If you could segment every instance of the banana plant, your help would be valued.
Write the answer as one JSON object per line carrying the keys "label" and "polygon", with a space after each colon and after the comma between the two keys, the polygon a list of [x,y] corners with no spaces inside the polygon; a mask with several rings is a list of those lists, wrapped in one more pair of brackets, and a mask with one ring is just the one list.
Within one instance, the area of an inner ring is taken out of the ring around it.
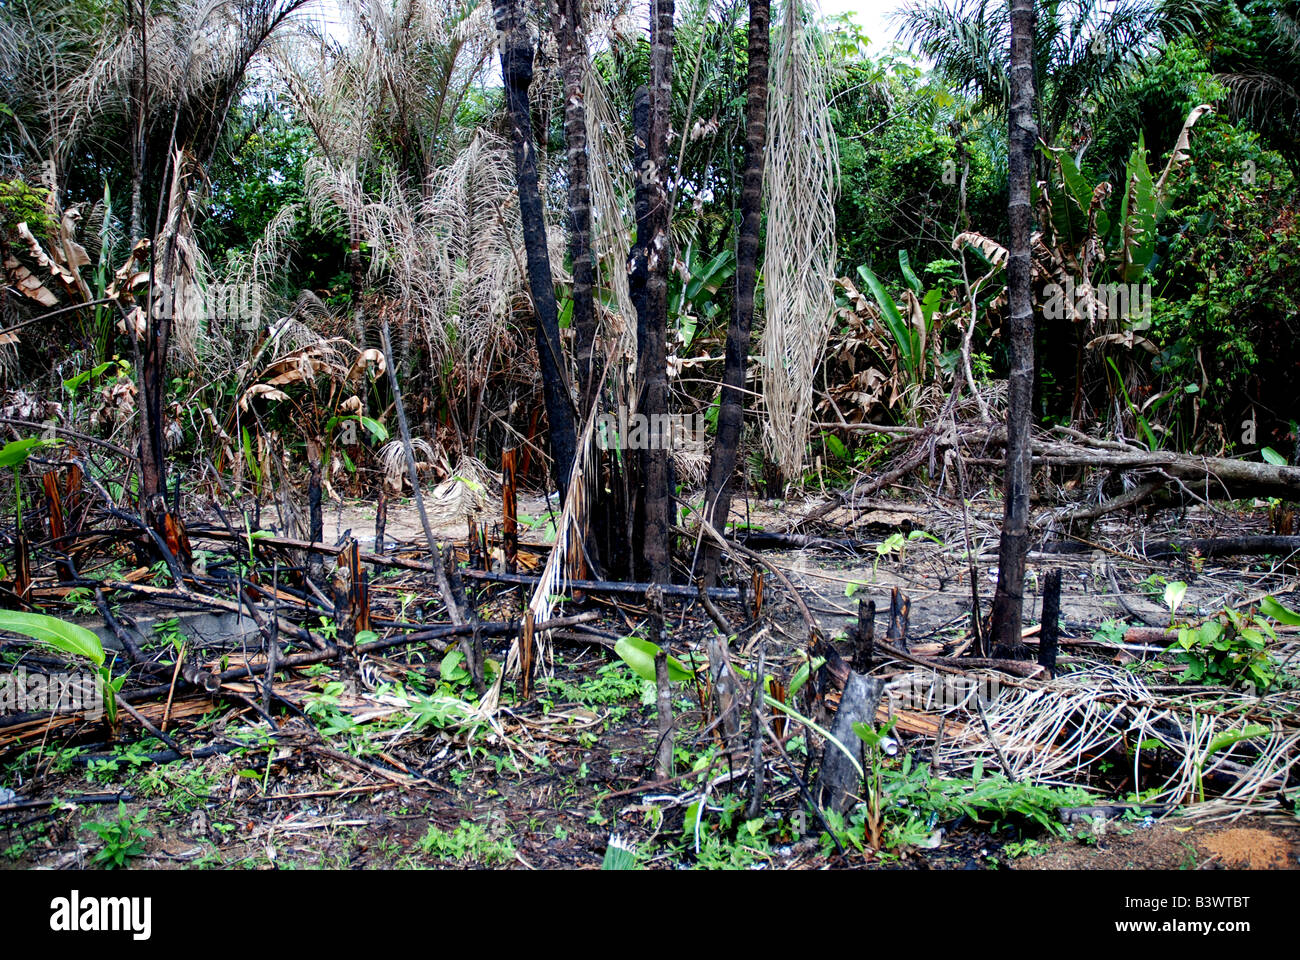
{"label": "banana plant", "polygon": [[0,450],[0,468],[8,468],[12,470],[15,496],[16,524],[20,534],[22,530],[22,511],[23,507],[20,478],[21,468],[32,454],[40,449],[57,444],[58,440],[49,440],[41,438],[24,438],[6,443]]}
{"label": "banana plant", "polygon": [[683,277],[675,271],[670,278],[669,301],[676,304],[676,325],[681,352],[689,350],[702,320],[706,329],[713,324],[721,310],[717,295],[736,272],[736,259],[734,251],[728,247],[706,262],[689,252],[689,274]]}
{"label": "banana plant", "polygon": [[899,251],[900,268],[908,287],[903,293],[901,301],[894,298],[871,269],[865,263],[856,270],[879,307],[881,318],[895,345],[901,366],[909,383],[918,384],[926,377],[926,354],[927,342],[933,332],[933,323],[942,298],[942,289],[938,287],[925,291],[923,284],[910,266],[910,259],[906,251]]}

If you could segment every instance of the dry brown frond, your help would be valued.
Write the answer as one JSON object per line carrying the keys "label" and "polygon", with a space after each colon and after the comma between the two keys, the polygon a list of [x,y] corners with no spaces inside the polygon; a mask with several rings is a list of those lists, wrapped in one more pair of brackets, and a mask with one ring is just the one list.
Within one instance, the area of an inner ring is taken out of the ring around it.
{"label": "dry brown frond", "polygon": [[763,445],[788,479],[800,475],[812,411],[814,377],[834,319],[835,197],[838,174],[838,149],[826,101],[825,63],[803,19],[801,0],[786,0],[773,47],[769,100],[769,144],[765,164],[765,188],[768,205],[764,266],[766,323],[763,333],[761,365],[766,415]]}

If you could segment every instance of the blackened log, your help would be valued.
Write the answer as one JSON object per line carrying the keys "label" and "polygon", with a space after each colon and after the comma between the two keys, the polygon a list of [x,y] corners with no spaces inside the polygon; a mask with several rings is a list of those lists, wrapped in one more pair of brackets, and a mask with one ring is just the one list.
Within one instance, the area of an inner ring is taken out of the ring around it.
{"label": "blackened log", "polygon": [[[866,677],[852,670],[848,676],[830,732],[844,749],[829,741],[825,746],[815,794],[821,807],[843,814],[862,798],[863,776],[863,743],[853,728],[853,723],[862,723],[874,727],[876,713],[885,685],[885,680]],[[853,759],[857,760],[859,765],[855,766]]]}
{"label": "blackened log", "polygon": [[1055,676],[1059,637],[1059,629],[1061,582],[1062,572],[1060,568],[1055,568],[1047,572],[1044,582],[1042,621],[1037,662],[1046,669],[1050,676]]}

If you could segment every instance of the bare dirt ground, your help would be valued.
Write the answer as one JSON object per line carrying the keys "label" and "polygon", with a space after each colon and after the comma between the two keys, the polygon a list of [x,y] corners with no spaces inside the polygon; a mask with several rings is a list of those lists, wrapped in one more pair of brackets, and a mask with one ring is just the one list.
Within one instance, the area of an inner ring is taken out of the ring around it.
{"label": "bare dirt ground", "polygon": [[[761,823],[752,827],[722,788],[704,800],[710,812],[695,832],[690,817],[702,783],[717,784],[729,767],[701,730],[701,704],[689,689],[678,698],[678,779],[648,790],[655,726],[652,691],[607,649],[638,620],[633,603],[621,614],[604,604],[600,635],[557,640],[552,674],[528,703],[516,702],[505,688],[498,722],[475,730],[417,723],[384,701],[394,681],[429,695],[469,693],[437,653],[372,657],[368,667],[378,686],[360,699],[338,693],[329,668],[311,668],[286,687],[277,743],[247,742],[254,710],[231,698],[195,703],[176,713],[188,744],[221,747],[215,755],[156,765],[144,755],[162,748],[126,719],[116,740],[95,724],[0,745],[0,866],[53,868],[93,866],[113,835],[140,843],[126,859],[132,866],[160,868],[239,867],[254,869],[458,866],[599,868],[612,833],[627,837],[647,867],[818,867],[1295,869],[1300,863],[1300,821],[1288,815],[1247,815],[1231,823],[1184,819],[1177,808],[1162,820],[1131,816],[1054,837],[1025,816],[960,816],[942,824],[934,843],[902,844],[881,853],[851,848],[837,857],[831,839],[805,812],[792,778],[774,776]],[[1064,569],[1062,667],[1149,661],[1146,675],[1174,685],[1180,668],[1147,651],[1088,645],[1110,622],[1169,622],[1161,597],[1166,581],[1187,581],[1186,606],[1204,613],[1269,594],[1297,605],[1295,566],[1252,559],[1166,563],[1135,561],[1133,544],[1214,528],[1225,518],[1192,515],[1162,529],[1117,522],[1094,528],[1085,553],[1031,554],[1027,621],[1038,621],[1040,577],[1053,565]],[[910,595],[912,644],[953,645],[969,628],[971,591],[960,515],[904,503],[884,503],[839,544],[763,551],[799,587],[827,636],[843,637],[864,594],[886,612],[891,587]],[[764,643],[773,675],[792,674],[806,636],[795,608],[769,578],[767,626],[741,635],[739,656]],[[375,601],[405,611],[429,586],[408,575],[375,573]],[[713,627],[698,609],[678,610],[671,629],[677,657],[700,649]],[[737,519],[766,530],[789,529],[798,509],[771,503],[737,507]],[[991,522],[976,520],[970,532],[984,606],[993,591],[986,551],[997,549]],[[326,536],[373,531],[373,507],[348,505],[328,511]],[[393,507],[387,536],[414,543],[423,536],[412,509]],[[934,737],[899,731],[900,756],[929,761]],[[519,509],[540,520],[528,535],[544,543],[546,503],[532,497]],[[877,547],[899,529],[929,532],[885,552]],[[1118,798],[1134,786],[1115,779],[1089,785]],[[448,517],[437,534],[463,537],[464,523]],[[796,768],[807,754],[800,738],[788,742]],[[488,654],[503,659],[503,642]]]}

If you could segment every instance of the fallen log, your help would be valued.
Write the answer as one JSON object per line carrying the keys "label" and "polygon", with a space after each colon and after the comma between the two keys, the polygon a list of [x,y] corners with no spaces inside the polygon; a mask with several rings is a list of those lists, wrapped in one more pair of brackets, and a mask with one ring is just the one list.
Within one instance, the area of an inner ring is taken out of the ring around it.
{"label": "fallen log", "polygon": [[[694,586],[674,584],[655,584],[635,582],[577,580],[569,580],[565,582],[570,589],[596,593],[644,595],[651,586],[660,587],[664,596],[698,598],[698,589]],[[541,578],[528,575],[466,569],[459,574],[468,579],[532,586],[540,582]],[[735,588],[710,587],[705,591],[708,598],[735,601],[740,600],[740,591]]]}
{"label": "fallen log", "polygon": [[1300,552],[1300,536],[1266,535],[1256,535],[1226,538],[1203,538],[1155,543],[1147,546],[1144,552],[1148,559],[1168,557],[1185,557],[1196,555],[1203,557],[1216,557],[1242,555],[1287,555]]}
{"label": "fallen log", "polygon": [[[400,646],[423,642],[437,645],[438,641],[454,641],[473,632],[476,625],[482,636],[512,636],[521,629],[518,621],[470,624],[443,624],[417,631],[356,645],[354,651],[359,656]],[[294,669],[337,659],[339,654],[337,646],[275,658],[275,671]],[[263,675],[269,669],[266,661],[258,663],[245,662],[209,676],[219,685]],[[57,716],[77,717],[82,711],[61,710],[52,712],[29,713],[0,716],[0,730],[37,721],[43,722]],[[537,630],[556,630],[587,623],[599,619],[600,614],[594,610],[570,616],[555,618],[536,625]],[[120,699],[134,704],[165,696],[172,688],[172,684],[161,684],[123,694]],[[449,642],[435,648],[440,654],[455,645]]]}
{"label": "fallen log", "polygon": [[923,667],[953,674],[964,674],[970,670],[983,669],[990,669],[1027,679],[1033,678],[1043,673],[1043,667],[1034,662],[1001,658],[961,657],[921,657],[878,640],[875,643],[875,648],[897,659]]}
{"label": "fallen log", "polygon": [[1175,638],[1176,634],[1169,628],[1146,626],[1135,626],[1129,628],[1125,631],[1123,639],[1125,644],[1158,646],[1162,649],[1167,648]]}
{"label": "fallen log", "polygon": [[[263,531],[254,531],[255,535],[252,541],[254,547],[276,547],[292,550],[299,550],[335,556],[340,553],[342,548],[327,544],[271,535]],[[409,559],[393,555],[364,551],[359,552],[362,561],[376,565],[400,568],[419,572],[436,573],[434,566],[428,562]],[[224,542],[238,541],[247,544],[249,537],[245,532],[232,533],[218,528],[203,528],[198,530],[190,529],[189,533],[192,540],[212,540]],[[520,552],[548,553],[551,546],[519,542],[517,546]]]}
{"label": "fallen log", "polygon": [[[1093,467],[1120,471],[1152,471],[1161,476],[1195,486],[1194,491],[1207,499],[1238,499],[1250,496],[1274,496],[1289,500],[1300,499],[1300,467],[1217,457],[1192,456],[1168,451],[1150,451],[1119,445],[1093,446],[1055,441],[1036,440],[1031,444],[1034,462],[1051,465]],[[962,445],[968,447],[982,444],[1000,446],[1005,442],[998,430],[984,432],[970,432],[959,435]]]}
{"label": "fallen log", "polygon": [[[1218,457],[1199,456],[1166,451],[1151,451],[1126,443],[1089,437],[1077,431],[1066,431],[1071,441],[1038,437],[1030,444],[1034,465],[1075,466],[1144,473],[1144,496],[1172,481],[1181,482],[1206,499],[1240,499],[1253,496],[1300,500],[1300,467]],[[936,453],[959,446],[969,463],[997,468],[1003,464],[1001,458],[986,455],[990,449],[1005,446],[1005,427],[970,424],[946,433],[935,432],[930,426],[901,432],[912,440],[911,446],[897,462],[897,466],[874,479],[868,486],[871,493],[890,485],[928,459],[931,448]],[[1084,507],[1079,519],[1136,504],[1138,498],[1122,497],[1097,509]],[[802,520],[816,520],[845,503],[842,497],[807,514]],[[880,433],[876,424],[840,424],[839,429]]]}

